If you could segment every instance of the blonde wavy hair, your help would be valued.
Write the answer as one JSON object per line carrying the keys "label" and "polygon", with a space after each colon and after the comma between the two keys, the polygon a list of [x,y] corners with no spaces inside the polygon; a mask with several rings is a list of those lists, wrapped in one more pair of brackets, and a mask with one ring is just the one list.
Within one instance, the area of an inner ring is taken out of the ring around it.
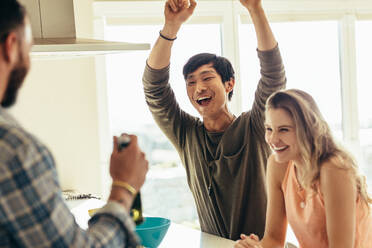
{"label": "blonde wavy hair", "polygon": [[282,109],[289,113],[295,124],[296,129],[297,141],[302,159],[304,163],[302,176],[298,179],[300,183],[306,190],[310,190],[316,193],[316,185],[320,177],[320,168],[324,161],[337,159],[336,166],[349,171],[355,177],[358,192],[361,198],[367,205],[372,204],[372,200],[368,194],[367,187],[364,176],[360,175],[358,171],[358,167],[352,156],[340,145],[335,142],[330,129],[313,98],[306,92],[296,89],[280,90],[272,94],[268,99],[266,103],[266,111],[269,109]]}

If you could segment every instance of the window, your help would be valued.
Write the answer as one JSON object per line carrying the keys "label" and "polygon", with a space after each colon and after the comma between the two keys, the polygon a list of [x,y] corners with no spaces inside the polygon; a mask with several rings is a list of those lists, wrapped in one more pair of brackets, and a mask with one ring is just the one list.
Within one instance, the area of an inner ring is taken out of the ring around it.
{"label": "window", "polygon": [[[122,132],[133,133],[139,137],[140,146],[145,152],[150,164],[150,168],[145,185],[142,189],[143,213],[153,216],[169,217],[172,221],[198,227],[198,218],[193,198],[187,184],[185,171],[179,159],[178,154],[153,120],[145,101],[142,86],[142,74],[149,51],[137,51],[132,53],[118,54],[107,56],[107,73],[110,128],[113,136]],[[187,96],[185,82],[183,78],[182,69],[188,58],[197,53],[206,52],[221,54],[220,24],[190,24],[182,27],[178,35],[178,39],[173,48],[171,63],[170,81],[178,101],[183,109],[193,115],[198,115],[191,105]],[[133,26],[107,26],[105,30],[105,39],[130,42],[149,43],[154,43],[162,26],[156,25],[135,25]]]}
{"label": "window", "polygon": [[358,97],[358,107],[360,124],[359,129],[359,135],[361,151],[361,160],[360,158],[362,172],[367,178],[367,182],[369,186],[369,191],[372,192],[372,120],[372,113],[371,109],[372,101],[371,97],[372,85],[370,73],[371,69],[371,64],[370,60],[372,56],[372,37],[370,34],[372,27],[372,21],[358,21],[356,24],[356,48],[357,52],[356,56],[357,60],[357,75]]}
{"label": "window", "polygon": [[[339,63],[337,21],[327,21],[317,22],[292,22],[270,23],[279,45],[283,59],[287,77],[287,88],[297,88],[305,91],[313,96],[324,117],[329,124],[335,135],[338,139],[342,139],[341,121],[342,121],[341,97]],[[256,51],[257,46],[256,37],[253,24],[241,24],[239,30],[240,35],[239,40],[241,64],[242,94],[243,110],[248,110],[251,106],[258,81],[260,77],[259,70],[259,63]]]}

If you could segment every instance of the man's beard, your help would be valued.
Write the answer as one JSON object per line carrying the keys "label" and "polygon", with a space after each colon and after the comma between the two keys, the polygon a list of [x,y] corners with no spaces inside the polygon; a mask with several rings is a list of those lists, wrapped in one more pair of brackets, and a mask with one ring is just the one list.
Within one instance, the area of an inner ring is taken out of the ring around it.
{"label": "man's beard", "polygon": [[18,91],[22,84],[26,76],[28,71],[26,67],[22,61],[23,61],[21,55],[20,57],[20,63],[18,63],[16,67],[11,71],[9,78],[7,87],[2,101],[1,104],[2,107],[6,108],[10,107],[15,103],[17,96]]}

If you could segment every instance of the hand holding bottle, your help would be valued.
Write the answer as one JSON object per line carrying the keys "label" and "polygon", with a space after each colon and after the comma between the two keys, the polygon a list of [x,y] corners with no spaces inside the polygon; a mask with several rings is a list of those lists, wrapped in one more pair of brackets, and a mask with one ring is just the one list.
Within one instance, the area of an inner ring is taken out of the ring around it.
{"label": "hand holding bottle", "polygon": [[[148,162],[145,157],[145,155],[139,147],[137,141],[137,137],[133,135],[128,135],[130,142],[124,149],[119,149],[118,138],[114,136],[114,146],[110,162],[110,174],[112,178],[113,182],[119,182],[120,186],[113,184],[113,185],[109,199],[121,203],[125,208],[129,210],[131,208],[134,197],[144,183],[146,174],[148,170]],[[137,198],[140,196],[137,193]]]}
{"label": "hand holding bottle", "polygon": [[125,149],[118,149],[118,137],[114,137],[114,146],[113,151],[111,156],[110,167],[110,174],[113,180],[123,181],[134,187],[138,192],[144,183],[146,174],[148,170],[148,162],[143,151],[138,147],[137,137],[134,135],[128,135],[130,139],[130,143],[128,145]]}

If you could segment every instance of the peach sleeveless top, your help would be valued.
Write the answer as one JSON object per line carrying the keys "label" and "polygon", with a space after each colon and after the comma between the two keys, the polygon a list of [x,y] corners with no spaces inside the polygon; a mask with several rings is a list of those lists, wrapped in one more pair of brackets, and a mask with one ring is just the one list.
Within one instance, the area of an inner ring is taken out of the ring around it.
{"label": "peach sleeveless top", "polygon": [[[286,213],[288,222],[291,226],[301,248],[328,248],[328,242],[326,228],[326,220],[324,202],[318,185],[317,194],[313,194],[306,199],[305,191],[299,184],[296,177],[294,164],[291,162],[288,166],[285,176],[282,183],[282,190],[284,194]],[[355,241],[355,248],[372,248],[372,209],[370,214],[368,214],[368,208],[361,201],[357,200],[356,226]]]}

